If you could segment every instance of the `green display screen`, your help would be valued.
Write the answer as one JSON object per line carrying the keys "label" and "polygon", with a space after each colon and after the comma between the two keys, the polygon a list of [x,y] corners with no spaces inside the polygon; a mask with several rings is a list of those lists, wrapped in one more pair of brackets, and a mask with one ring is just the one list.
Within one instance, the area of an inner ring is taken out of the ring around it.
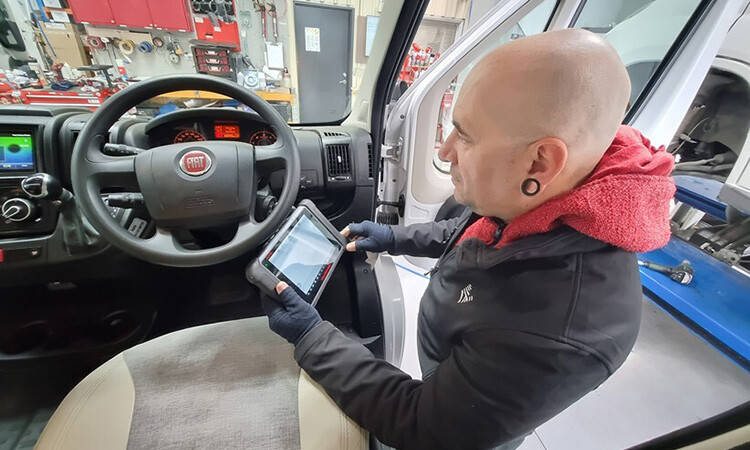
{"label": "green display screen", "polygon": [[0,135],[0,171],[13,171],[34,170],[34,156],[32,135],[28,134],[20,134],[14,133]]}

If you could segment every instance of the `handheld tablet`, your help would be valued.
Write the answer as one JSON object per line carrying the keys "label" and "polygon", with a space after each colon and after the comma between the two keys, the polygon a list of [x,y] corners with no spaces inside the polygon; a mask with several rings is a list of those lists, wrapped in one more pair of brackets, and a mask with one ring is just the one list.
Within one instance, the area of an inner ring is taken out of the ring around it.
{"label": "handheld tablet", "polygon": [[346,241],[314,205],[311,201],[304,199],[298,205],[276,234],[268,243],[257,258],[248,266],[246,274],[249,281],[271,296],[276,296],[275,287],[279,281],[285,281],[307,302],[315,306],[335,267],[345,249]]}

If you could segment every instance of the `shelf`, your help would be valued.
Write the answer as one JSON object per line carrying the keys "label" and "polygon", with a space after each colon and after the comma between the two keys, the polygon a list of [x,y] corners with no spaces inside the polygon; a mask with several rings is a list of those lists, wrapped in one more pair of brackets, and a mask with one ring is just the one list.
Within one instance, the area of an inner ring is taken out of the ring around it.
{"label": "shelf", "polygon": [[[202,99],[219,100],[231,100],[231,98],[220,94],[206,91],[196,91],[186,90],[184,91],[177,91],[159,95],[158,98]],[[279,102],[294,103],[294,95],[289,93],[264,91],[253,91],[259,96],[265,100],[271,102]]]}

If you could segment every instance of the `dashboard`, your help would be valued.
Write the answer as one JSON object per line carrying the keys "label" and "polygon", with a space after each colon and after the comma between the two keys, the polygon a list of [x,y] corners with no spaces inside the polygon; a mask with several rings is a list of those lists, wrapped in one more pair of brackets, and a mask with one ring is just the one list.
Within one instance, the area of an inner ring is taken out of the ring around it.
{"label": "dashboard", "polygon": [[203,118],[190,118],[181,120],[171,121],[150,129],[149,133],[150,141],[154,146],[208,140],[232,140],[244,142],[257,146],[271,145],[276,142],[276,133],[263,122],[258,120],[233,120],[205,117]]}
{"label": "dashboard", "polygon": [[[36,172],[44,172],[60,180],[63,187],[72,190],[71,165],[73,150],[79,135],[92,115],[86,110],[56,107],[0,106],[0,230],[0,263],[4,269],[38,267],[94,257],[102,250],[102,246],[73,255],[66,248],[66,228],[54,201],[30,196],[20,188],[22,181]],[[359,128],[342,126],[292,127],[297,144],[301,168],[298,199],[309,198],[338,229],[351,222],[370,219],[374,208],[376,184],[373,175],[373,155],[369,133]],[[254,112],[225,108],[200,108],[175,111],[152,119],[138,117],[122,118],[110,128],[108,141],[154,151],[160,146],[206,140],[225,140],[246,142],[256,146],[270,145],[276,143],[276,131]],[[145,237],[155,229],[147,208],[125,206],[110,207],[111,214],[129,232],[137,237]],[[283,168],[258,179],[255,215],[258,221],[259,208],[274,204],[272,200],[279,195],[286,174]],[[185,230],[198,247],[214,244],[225,238],[221,230]],[[112,192],[102,191],[102,198],[106,205]]]}

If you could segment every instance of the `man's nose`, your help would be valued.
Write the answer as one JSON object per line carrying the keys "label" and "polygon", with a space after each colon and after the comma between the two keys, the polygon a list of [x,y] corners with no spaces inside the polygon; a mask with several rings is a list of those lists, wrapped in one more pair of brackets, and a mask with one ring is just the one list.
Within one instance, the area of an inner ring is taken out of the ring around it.
{"label": "man's nose", "polygon": [[455,160],[455,153],[453,148],[451,136],[449,136],[447,140],[442,144],[438,152],[438,157],[441,161],[451,163],[455,163],[454,158]]}

